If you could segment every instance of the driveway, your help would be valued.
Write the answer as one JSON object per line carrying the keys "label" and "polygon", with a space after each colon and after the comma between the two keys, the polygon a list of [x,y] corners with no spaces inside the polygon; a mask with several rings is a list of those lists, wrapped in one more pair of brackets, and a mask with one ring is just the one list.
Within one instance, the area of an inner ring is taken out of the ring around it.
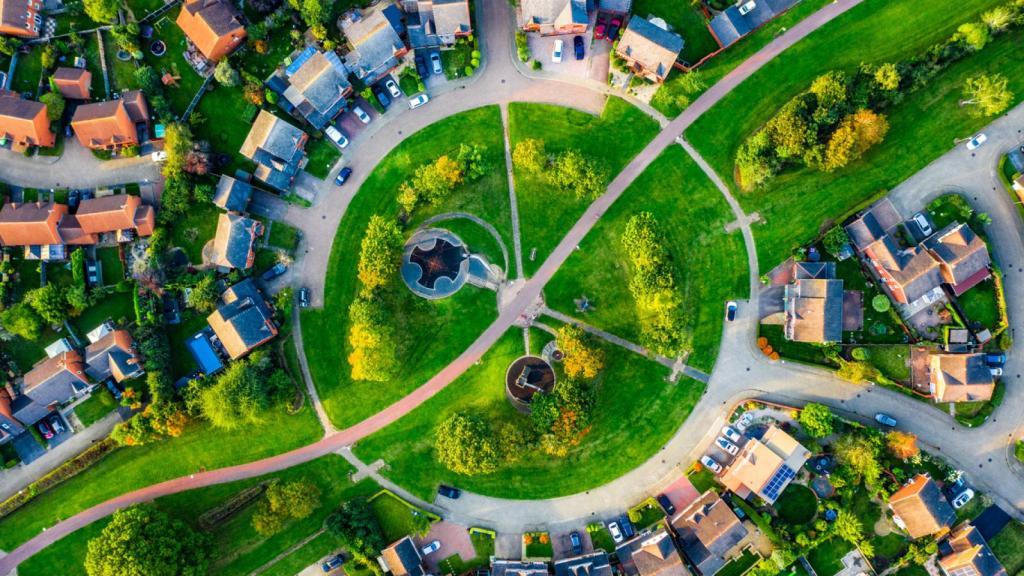
{"label": "driveway", "polygon": [[448,521],[442,521],[433,524],[427,535],[415,539],[417,546],[422,547],[436,540],[440,541],[441,545],[440,549],[425,557],[425,562],[430,573],[435,574],[441,573],[438,563],[456,554],[465,562],[476,557],[476,552],[468,532],[468,527]]}

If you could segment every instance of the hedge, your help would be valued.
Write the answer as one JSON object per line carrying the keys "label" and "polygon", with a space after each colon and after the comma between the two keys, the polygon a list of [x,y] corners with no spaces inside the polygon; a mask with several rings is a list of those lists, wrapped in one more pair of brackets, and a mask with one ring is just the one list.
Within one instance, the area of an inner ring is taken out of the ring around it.
{"label": "hedge", "polygon": [[118,447],[117,443],[109,437],[94,444],[73,459],[69,460],[13,496],[0,503],[0,518],[6,517],[41,494],[89,468],[102,459]]}

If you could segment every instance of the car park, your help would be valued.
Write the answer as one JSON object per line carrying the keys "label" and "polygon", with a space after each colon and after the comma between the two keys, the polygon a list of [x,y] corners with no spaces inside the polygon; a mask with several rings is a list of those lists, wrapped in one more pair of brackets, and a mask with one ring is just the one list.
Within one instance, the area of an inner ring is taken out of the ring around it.
{"label": "car park", "polygon": [[554,63],[561,63],[562,61],[564,44],[563,40],[555,40],[554,47],[552,52],[551,61]]}
{"label": "car park", "polygon": [[288,269],[286,265],[279,262],[267,271],[263,273],[261,277],[263,281],[268,281],[273,279],[284,274]]}
{"label": "car park", "polygon": [[582,542],[579,532],[573,531],[570,535],[570,542],[573,555],[581,555],[583,551]]}
{"label": "car park", "polygon": [[656,497],[656,500],[659,504],[665,511],[667,515],[672,516],[674,515],[676,510],[670,499],[664,494],[661,494]]}
{"label": "car park", "polygon": [[439,485],[438,491],[439,495],[443,496],[450,499],[457,499],[461,496],[461,492],[459,489],[446,485]]}
{"label": "car park", "polygon": [[416,109],[420,107],[429,102],[429,96],[424,93],[409,99],[409,105],[410,109]]}
{"label": "car park", "polygon": [[394,80],[390,78],[384,82],[385,87],[393,98],[400,98],[402,95],[402,93],[398,87]]}
{"label": "car park", "polygon": [[327,136],[341,148],[346,148],[349,144],[349,140],[342,132],[333,126],[327,126],[324,131]]}
{"label": "car park", "polygon": [[441,546],[440,540],[434,540],[427,545],[421,548],[421,552],[423,556],[429,555],[437,551]]}
{"label": "car park", "polygon": [[726,439],[721,436],[717,437],[715,442],[717,446],[723,450],[731,455],[736,455],[738,452],[738,446],[730,442]]}
{"label": "car park", "polygon": [[716,461],[711,457],[707,455],[703,455],[700,459],[701,464],[710,470],[716,473],[720,473],[722,470],[722,466]]}
{"label": "car park", "polygon": [[964,506],[974,498],[975,494],[974,489],[968,488],[961,492],[953,499],[952,503],[953,509],[959,509]]}
{"label": "car park", "polygon": [[391,103],[390,99],[384,90],[379,89],[374,91],[377,99],[381,106],[386,109]]}
{"label": "car park", "polygon": [[324,573],[328,573],[342,566],[344,562],[344,557],[340,554],[338,554],[326,560],[322,563],[321,568]]}
{"label": "car park", "polygon": [[583,60],[585,55],[584,45],[584,41],[582,36],[576,35],[573,40],[575,59],[578,60]]}
{"label": "car park", "polygon": [[924,236],[929,236],[934,232],[926,216],[921,212],[917,212],[912,218],[915,223],[919,227],[921,231]]}
{"label": "car park", "polygon": [[982,145],[987,141],[987,136],[983,133],[979,133],[969,140],[966,145],[967,150],[972,151],[978,148]]}
{"label": "car park", "polygon": [[352,110],[353,114],[364,124],[368,124],[371,122],[371,118],[360,106],[355,106]]}
{"label": "car park", "polygon": [[730,426],[727,425],[722,428],[721,432],[724,437],[733,442],[739,442],[742,436],[734,429]]}
{"label": "car park", "polygon": [[985,360],[988,365],[992,367],[1002,367],[1005,363],[1007,358],[1005,353],[989,353],[985,355]]}
{"label": "car park", "polygon": [[992,376],[995,377],[1000,377],[1003,375],[1004,371],[1002,367],[990,367],[989,370]]}
{"label": "car park", "polygon": [[435,75],[439,75],[443,73],[442,61],[439,53],[435,51],[431,52],[429,57],[432,71]]}
{"label": "car park", "polygon": [[53,430],[49,424],[44,419],[36,424],[38,430],[44,438],[48,440],[53,438],[54,434]]}
{"label": "car park", "polygon": [[897,423],[896,419],[884,413],[877,413],[875,416],[875,420],[879,423],[885,426],[892,427],[896,427]]}
{"label": "car park", "polygon": [[613,539],[616,544],[623,542],[624,537],[618,525],[618,523],[613,521],[608,524],[608,529]]}
{"label": "car park", "polygon": [[340,186],[344,184],[348,180],[352,173],[351,167],[344,167],[338,174],[335,180],[335,184]]}
{"label": "car park", "polygon": [[308,308],[310,304],[310,291],[308,287],[304,287],[299,290],[298,296],[299,298],[299,306],[302,308]]}
{"label": "car park", "polygon": [[737,303],[734,301],[728,301],[726,307],[726,318],[729,322],[734,321],[738,307]]}
{"label": "car park", "polygon": [[622,20],[618,18],[613,18],[611,21],[608,32],[608,39],[613,42],[617,40],[622,23]]}

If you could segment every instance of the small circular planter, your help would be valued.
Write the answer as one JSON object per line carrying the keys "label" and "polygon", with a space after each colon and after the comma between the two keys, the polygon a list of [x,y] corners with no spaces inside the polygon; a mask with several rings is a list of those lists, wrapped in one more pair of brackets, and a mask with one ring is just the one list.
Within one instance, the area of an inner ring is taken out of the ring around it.
{"label": "small circular planter", "polygon": [[124,61],[128,61],[131,59],[131,55],[129,52],[122,50],[118,50],[116,54],[116,56],[119,60]]}
{"label": "small circular planter", "polygon": [[167,48],[165,43],[161,40],[156,40],[150,44],[150,51],[153,55],[158,57],[163,56],[166,52]]}

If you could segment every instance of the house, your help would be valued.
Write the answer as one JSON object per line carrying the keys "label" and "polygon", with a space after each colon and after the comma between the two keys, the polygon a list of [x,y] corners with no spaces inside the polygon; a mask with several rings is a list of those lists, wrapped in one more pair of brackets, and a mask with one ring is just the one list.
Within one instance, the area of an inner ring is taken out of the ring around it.
{"label": "house", "polygon": [[0,141],[4,144],[9,143],[12,150],[18,153],[34,146],[51,147],[55,144],[56,136],[50,129],[50,122],[47,115],[47,106],[39,102],[23,99],[15,93],[0,89]]}
{"label": "house", "polygon": [[630,20],[616,48],[616,53],[633,73],[656,83],[664,82],[684,45],[683,38],[665,28],[663,21],[650,21],[634,14]]}
{"label": "house", "polygon": [[406,536],[382,550],[381,556],[384,562],[392,576],[425,576],[427,572],[420,551],[410,536]]}
{"label": "house", "polygon": [[252,193],[252,187],[247,183],[236,179],[225,174],[222,174],[218,182],[212,202],[217,206],[229,212],[244,213],[247,209]]}
{"label": "house", "polygon": [[598,0],[598,7],[601,12],[614,14],[622,16],[629,14],[632,8],[632,0]]}
{"label": "house", "polygon": [[240,16],[233,3],[228,0],[186,0],[182,7],[176,21],[191,43],[210,61],[218,61],[230,54],[243,42],[247,35]]}
{"label": "house", "polygon": [[[40,407],[48,410],[56,405],[84,395],[91,387],[85,371],[82,355],[73,349],[42,361],[23,376],[21,395]],[[36,421],[22,419],[16,412],[15,417],[26,424]]]}
{"label": "house", "polygon": [[956,527],[947,539],[939,543],[939,555],[938,564],[946,576],[1006,576],[1007,572],[988,546],[986,541],[978,529],[966,522]]}
{"label": "house", "polygon": [[[143,205],[140,197],[124,194],[82,200],[74,217],[83,234],[94,237],[89,244],[96,243],[96,235],[113,233],[117,242],[126,242],[132,240],[135,236],[144,237],[152,235],[155,227],[155,212],[152,206]],[[65,228],[65,222],[70,222],[71,218],[66,218],[61,224],[62,235]]]}
{"label": "house", "polygon": [[304,164],[305,156],[304,148],[309,136],[306,133],[265,110],[261,110],[240,149],[241,154],[258,165],[253,173],[255,177],[266,184],[282,192],[287,191],[293,183],[295,177]]}
{"label": "house", "polygon": [[43,5],[42,0],[0,0],[0,34],[4,34],[24,38],[38,38],[44,21],[41,15]]}
{"label": "house", "polygon": [[784,316],[784,335],[788,340],[817,343],[838,342],[842,340],[845,301],[842,279],[835,279],[835,262],[801,262],[794,265],[794,282],[784,286],[783,300]]}
{"label": "house", "polygon": [[571,34],[584,34],[589,26],[589,12],[591,7],[588,0],[521,0],[519,11],[520,24],[525,32],[536,32],[542,35]]}
{"label": "house", "polygon": [[491,576],[548,576],[548,567],[546,562],[536,561],[528,561],[492,559],[491,564]]}
{"label": "house", "polygon": [[937,484],[926,474],[917,474],[889,497],[889,506],[893,513],[893,520],[914,539],[931,535],[949,528],[957,518],[953,509],[946,500]]}
{"label": "house", "polygon": [[554,562],[554,570],[555,576],[612,576],[612,571],[608,554],[603,550],[597,550],[591,553],[573,557],[561,559]]}
{"label": "house", "polygon": [[958,297],[969,289],[990,278],[991,274],[989,267],[991,262],[985,242],[979,237],[965,224],[953,222],[924,241],[923,246],[938,264],[943,279]]}
{"label": "house", "polygon": [[714,15],[709,25],[709,29],[719,45],[723,48],[734,43],[747,34],[758,28],[787,10],[800,0],[739,0],[736,4]]}
{"label": "house", "polygon": [[413,49],[449,46],[455,44],[458,38],[472,34],[471,16],[468,0],[418,0],[410,3],[415,10],[407,16],[408,24],[407,30],[410,45]]}
{"label": "house", "polygon": [[14,417],[13,404],[10,394],[6,388],[0,388],[0,443],[6,442],[9,439],[22,433],[25,429],[23,424]]}
{"label": "house", "polygon": [[35,248],[41,259],[48,260],[52,259],[59,260],[64,259],[64,243],[58,228],[62,220],[67,217],[68,209],[67,205],[48,202],[26,203],[28,204],[6,203],[0,210],[0,244],[7,246],[24,246],[27,250]]}
{"label": "house", "polygon": [[212,253],[208,254],[208,258],[211,263],[223,269],[240,269],[245,270],[251,268],[255,260],[255,246],[257,239],[263,234],[263,225],[258,221],[233,213],[220,213],[218,221],[218,225],[212,247]]}
{"label": "house", "polygon": [[89,345],[85,349],[85,371],[89,378],[96,382],[102,382],[110,378],[119,383],[125,380],[138,377],[144,374],[141,358],[136,351],[132,337],[126,330],[119,329],[107,333],[104,337]]}
{"label": "house", "polygon": [[241,358],[260,345],[268,341],[278,334],[278,329],[274,323],[271,309],[251,278],[247,278],[226,290],[222,296],[222,303],[208,318],[208,322],[227,353],[233,359]]}
{"label": "house", "polygon": [[663,527],[649,534],[642,534],[631,540],[619,546],[616,552],[621,564],[622,571],[628,576],[689,576],[690,572],[686,568],[670,534]]}
{"label": "house", "polygon": [[89,100],[90,98],[92,77],[91,72],[83,68],[63,67],[57,68],[52,76],[53,84],[64,98],[75,100]]}
{"label": "house", "polygon": [[773,425],[760,440],[748,439],[730,465],[724,470],[719,479],[727,488],[742,498],[747,498],[752,492],[772,505],[810,456],[810,452],[780,428]]}
{"label": "house", "polygon": [[993,376],[985,360],[985,353],[966,354],[934,353],[929,357],[929,380],[931,392],[936,402],[960,402],[989,401],[994,391],[995,385]]}
{"label": "house", "polygon": [[145,98],[141,91],[136,90],[125,93],[121,99],[82,105],[76,108],[71,124],[74,131],[83,146],[91,149],[117,151],[129,146],[136,146],[148,136],[149,113]]}
{"label": "house", "polygon": [[941,287],[943,280],[938,262],[919,246],[915,246],[905,249],[900,247],[893,236],[889,235],[867,247],[864,252],[865,257],[874,271],[895,301],[900,304],[913,305],[922,299],[926,304],[943,298]]}
{"label": "house", "polygon": [[858,252],[862,253],[870,245],[895,232],[903,220],[899,213],[889,198],[885,197],[874,204],[845,226],[845,230]]}
{"label": "house", "polygon": [[399,65],[401,59],[408,51],[393,23],[395,17],[389,18],[385,12],[392,12],[400,19],[400,14],[397,6],[387,3],[381,3],[364,10],[354,9],[342,16],[341,27],[350,49],[344,60],[347,69],[354,73],[358,79],[366,85],[370,85],[381,79]]}
{"label": "house", "polygon": [[709,490],[672,518],[671,525],[680,547],[697,571],[704,576],[711,576],[721,569],[733,555],[738,555],[740,545],[748,535],[748,530],[725,501],[721,499],[715,491]]}
{"label": "house", "polygon": [[317,130],[321,130],[336,118],[346,107],[346,98],[354,91],[348,80],[348,71],[334,51],[321,51],[309,46],[284,70],[282,80],[279,85],[284,88],[281,94],[290,105],[289,109],[297,112]]}

